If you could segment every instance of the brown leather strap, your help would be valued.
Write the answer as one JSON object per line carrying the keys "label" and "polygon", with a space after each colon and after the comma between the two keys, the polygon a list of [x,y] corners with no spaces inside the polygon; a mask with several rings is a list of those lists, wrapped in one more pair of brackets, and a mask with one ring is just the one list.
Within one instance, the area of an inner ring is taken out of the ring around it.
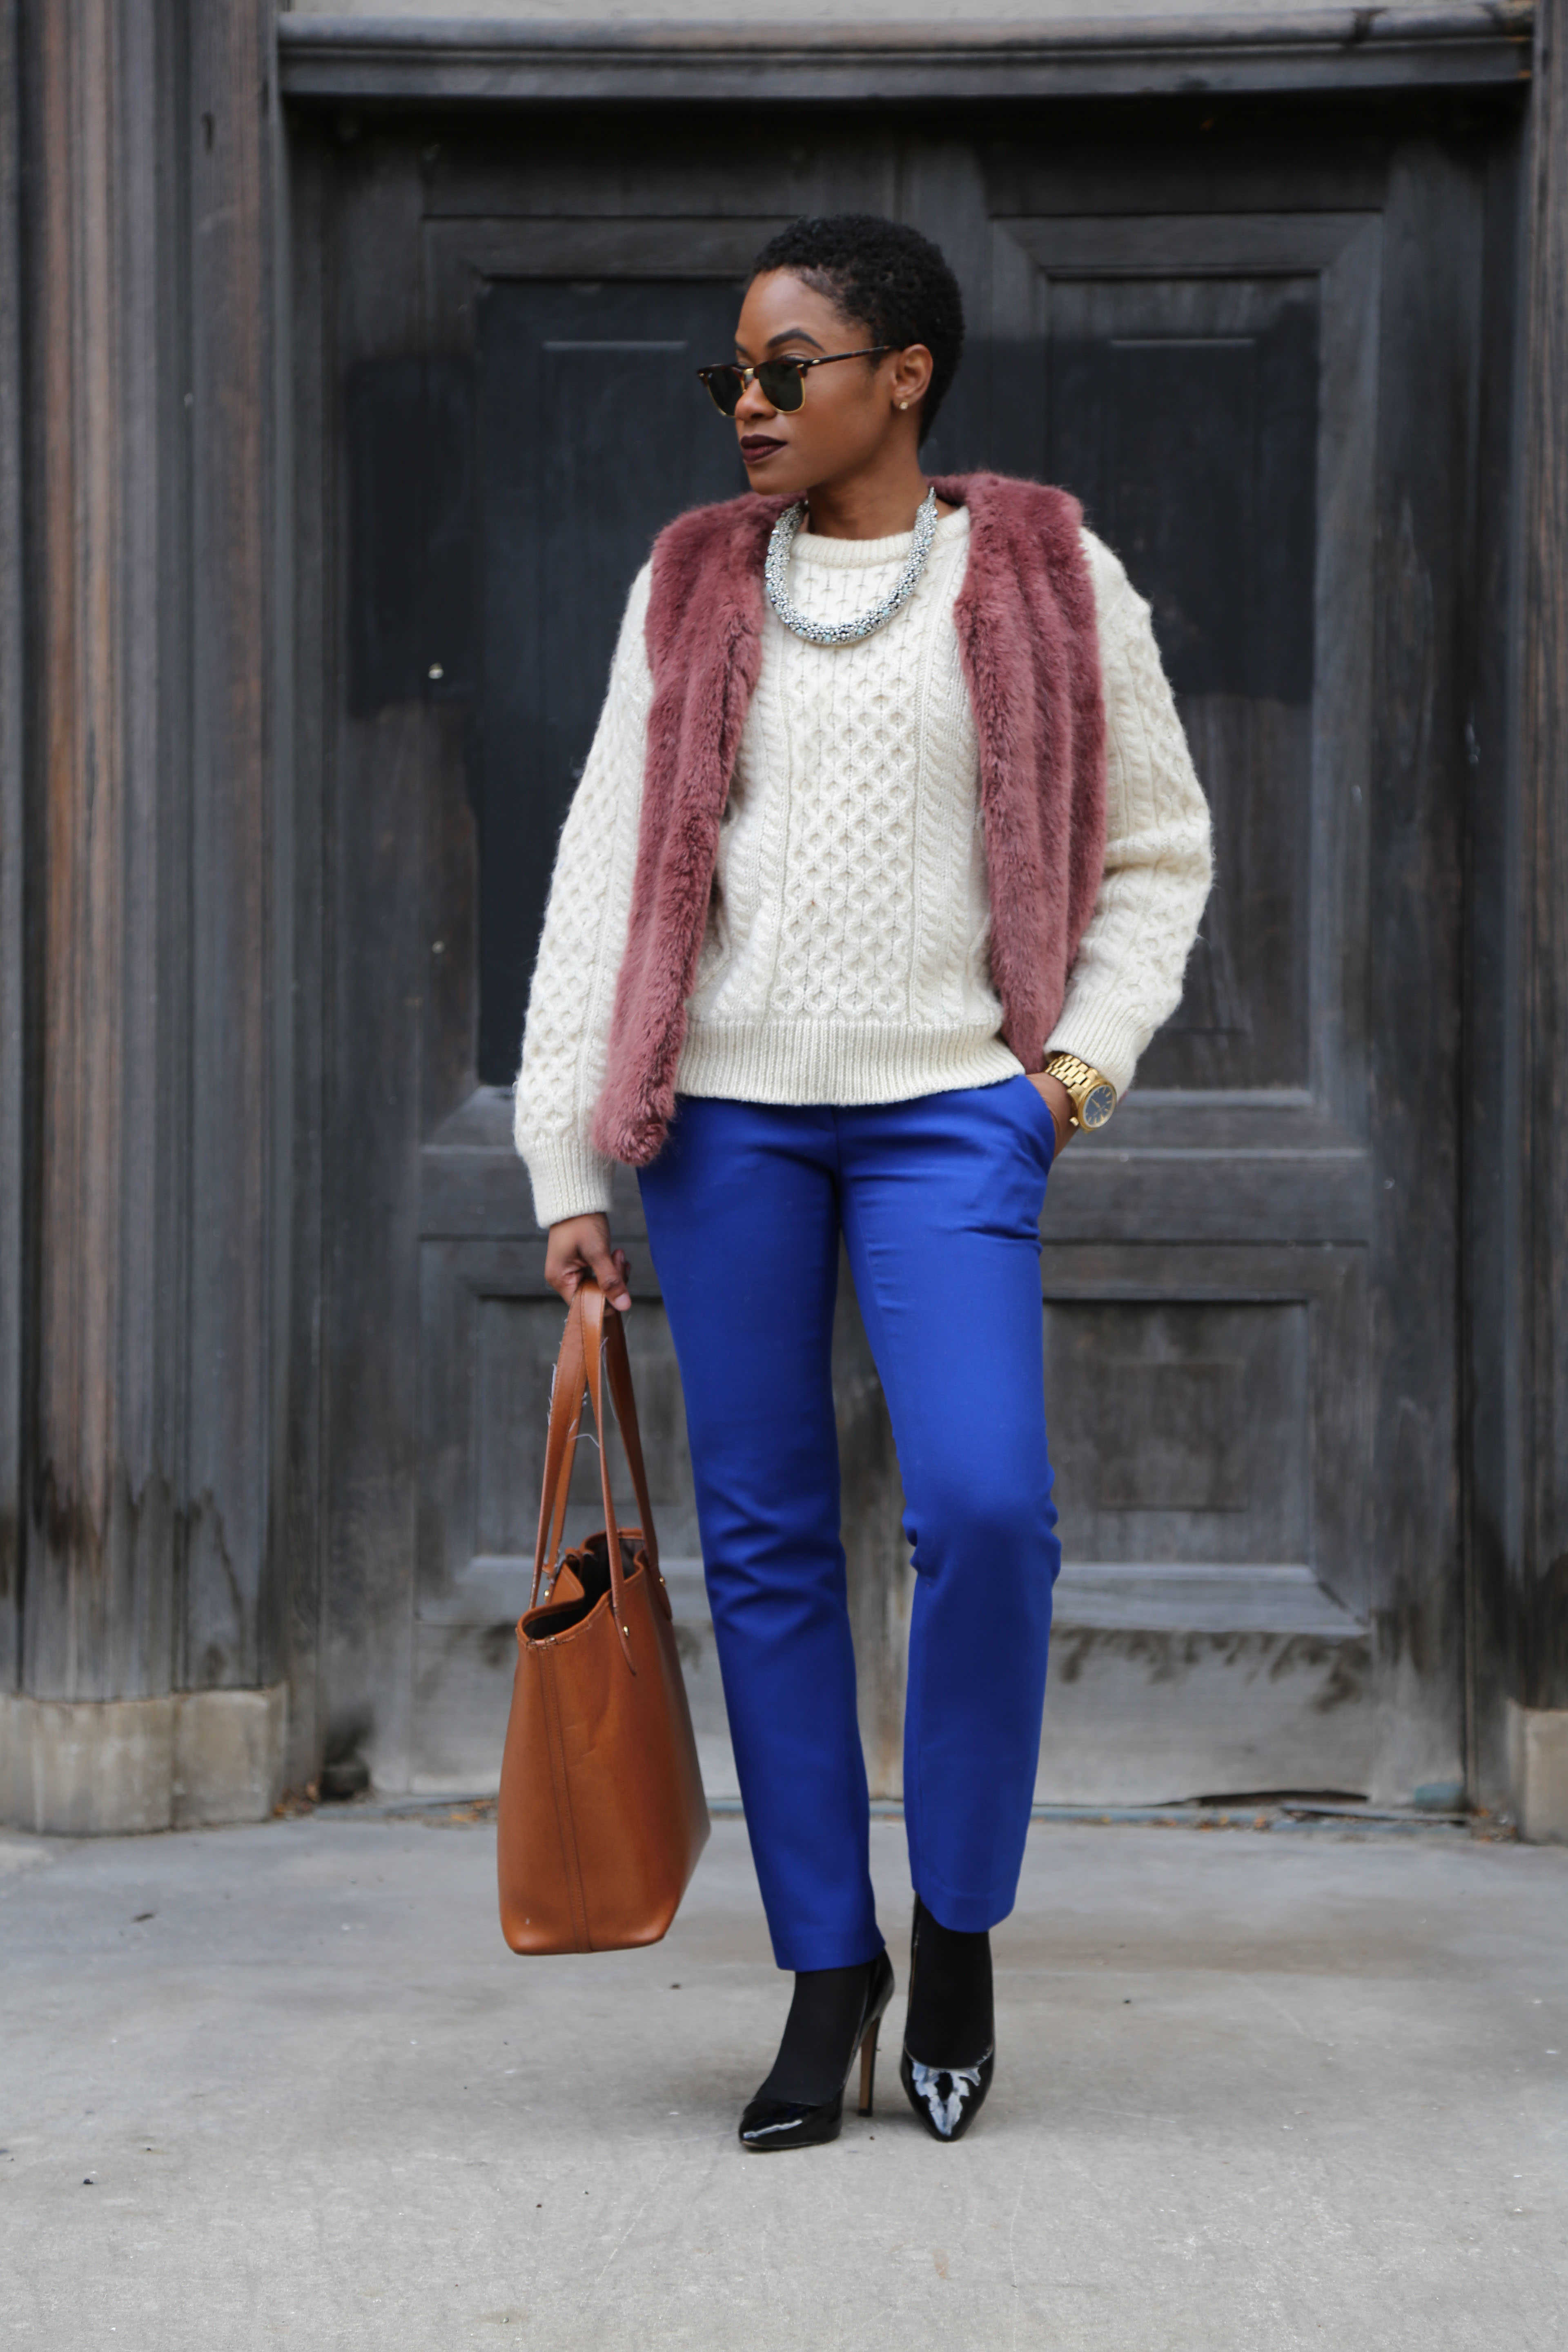
{"label": "brown leather strap", "polygon": [[542,1581],[552,1575],[563,1533],[584,1398],[585,1367],[582,1314],[578,1297],[568,1308],[552,1389],[534,1569],[530,1607],[537,1604]]}
{"label": "brown leather strap", "polygon": [[531,1605],[538,1603],[542,1585],[553,1576],[563,1535],[586,1391],[597,1435],[608,1566],[617,1632],[627,1664],[633,1667],[626,1617],[618,1524],[610,1479],[605,1382],[626,1450],[640,1518],[640,1529],[651,1572],[661,1581],[657,1538],[622,1317],[608,1307],[597,1284],[586,1279],[575,1293],[568,1309],[551,1396]]}
{"label": "brown leather strap", "polygon": [[603,1328],[606,1336],[605,1351],[611,1395],[631,1475],[647,1554],[656,1576],[660,1574],[651,1499],[647,1484],[623,1316],[612,1311],[604,1318]]}
{"label": "brown leather strap", "polygon": [[605,1301],[596,1284],[584,1284],[576,1296],[582,1306],[588,1391],[597,1433],[607,1560],[611,1588],[611,1605],[624,1657],[634,1674],[637,1668],[631,1654],[625,1601],[618,1522],[611,1487],[605,1395]]}
{"label": "brown leather strap", "polygon": [[605,1391],[606,1369],[632,1475],[650,1570],[657,1576],[657,1546],[621,1316],[607,1305],[596,1284],[584,1284],[576,1296],[582,1301],[588,1390],[599,1440],[601,1481],[614,1610],[623,1652],[628,1666],[637,1671],[630,1651],[620,1553],[619,1527],[612,1495],[608,1455],[608,1424]]}
{"label": "brown leather strap", "polygon": [[[557,1476],[546,1572],[552,1580],[563,1542],[582,1419],[586,1375],[580,1310],[569,1313],[556,1373],[557,1381],[564,1381],[571,1410]],[[548,1463],[545,1484],[548,1489]]]}

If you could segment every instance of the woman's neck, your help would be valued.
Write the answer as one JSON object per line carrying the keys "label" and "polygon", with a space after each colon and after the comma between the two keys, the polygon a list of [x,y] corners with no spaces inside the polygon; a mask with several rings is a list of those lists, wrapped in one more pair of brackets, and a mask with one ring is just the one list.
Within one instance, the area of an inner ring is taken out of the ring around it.
{"label": "woman's neck", "polygon": [[[898,460],[867,468],[842,480],[816,487],[807,494],[808,529],[816,537],[850,540],[873,540],[902,535],[912,530],[919,508],[931,487],[912,449],[899,453]],[[939,501],[939,513],[952,510]]]}

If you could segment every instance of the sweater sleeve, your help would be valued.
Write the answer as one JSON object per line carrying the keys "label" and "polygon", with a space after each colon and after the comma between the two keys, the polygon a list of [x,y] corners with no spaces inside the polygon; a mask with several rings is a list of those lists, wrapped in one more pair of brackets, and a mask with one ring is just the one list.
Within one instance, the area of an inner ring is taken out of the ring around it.
{"label": "sweater sleeve", "polygon": [[612,666],[607,694],[589,753],[561,835],[528,1005],[521,1068],[515,1089],[514,1140],[530,1171],[536,1218],[542,1228],[576,1214],[608,1212],[612,1165],[592,1147],[589,1126],[605,1071],[611,1015],[628,925],[637,845],[647,725],[653,690],[644,636],[651,570],[645,565],[632,586]]}
{"label": "sweater sleeve", "polygon": [[1083,539],[1095,584],[1107,728],[1107,839],[1102,882],[1070,972],[1061,1013],[1047,1043],[1046,1052],[1069,1051],[1096,1066],[1122,1095],[1151,1037],[1180,1002],[1184,969],[1210,887],[1212,866],[1209,814],[1155,644],[1149,604],[1133,591],[1116,556],[1086,531]]}

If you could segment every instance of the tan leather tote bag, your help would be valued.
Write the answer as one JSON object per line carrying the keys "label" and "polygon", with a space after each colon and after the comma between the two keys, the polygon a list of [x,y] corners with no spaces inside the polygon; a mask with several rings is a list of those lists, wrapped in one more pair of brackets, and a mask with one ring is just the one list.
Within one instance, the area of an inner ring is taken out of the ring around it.
{"label": "tan leather tote bag", "polygon": [[[517,1623],[518,1658],[501,1771],[498,1829],[499,1906],[505,1940],[518,1953],[578,1953],[647,1945],[666,1935],[710,1830],[668,1600],[660,1571],[622,1320],[595,1284],[584,1283],[571,1302],[552,1390],[531,1606]],[[556,1566],[586,1387],[598,1438],[605,1526]],[[641,1526],[619,1528],[610,1488],[605,1400],[607,1383],[631,1471]]]}

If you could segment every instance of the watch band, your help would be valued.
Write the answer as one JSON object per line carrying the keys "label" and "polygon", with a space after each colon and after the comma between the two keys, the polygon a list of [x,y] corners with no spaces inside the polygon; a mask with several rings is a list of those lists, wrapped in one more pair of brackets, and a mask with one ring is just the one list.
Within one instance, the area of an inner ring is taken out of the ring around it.
{"label": "watch band", "polygon": [[1101,1073],[1081,1057],[1063,1050],[1049,1054],[1043,1065],[1043,1072],[1058,1078],[1073,1102],[1072,1127],[1094,1129],[1106,1124],[1117,1106],[1117,1093]]}

